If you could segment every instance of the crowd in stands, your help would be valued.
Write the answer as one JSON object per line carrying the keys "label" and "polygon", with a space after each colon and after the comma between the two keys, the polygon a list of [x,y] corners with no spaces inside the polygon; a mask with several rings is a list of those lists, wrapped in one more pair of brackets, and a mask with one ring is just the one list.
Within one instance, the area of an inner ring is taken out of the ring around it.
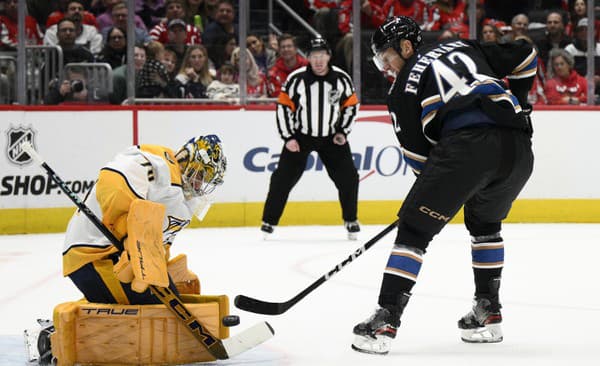
{"label": "crowd in stands", "polygon": [[[238,45],[237,0],[135,0],[135,46],[136,98],[206,98],[218,100],[235,100],[239,97],[240,49]],[[476,0],[476,13],[477,38],[486,42],[506,42],[521,38],[536,45],[539,55],[539,71],[530,95],[530,104],[587,104],[587,30],[590,21],[587,17],[587,0]],[[27,0],[28,10],[25,26],[27,44],[57,46],[62,49],[64,66],[70,63],[107,63],[113,71],[113,91],[106,101],[117,104],[127,99],[127,30],[128,9],[125,0]],[[371,32],[390,16],[405,15],[414,18],[422,27],[426,41],[469,38],[469,5],[467,0],[361,0],[360,13],[362,32]],[[246,63],[247,95],[252,98],[276,98],[288,74],[307,63],[297,42],[308,32],[293,32],[279,35],[251,33],[247,37]],[[309,21],[314,28],[327,39],[334,52],[333,62],[350,73],[352,69],[353,0],[291,0],[286,3]],[[0,0],[0,51],[15,51],[17,46],[17,0]],[[44,103],[53,104],[86,101],[82,92],[73,93],[72,77],[85,78],[76,68],[62,79],[51,84]],[[600,92],[600,64],[596,62],[595,89]],[[596,43],[600,35],[600,21],[594,19]],[[595,44],[594,55],[600,58],[600,43]]]}
{"label": "crowd in stands", "polygon": [[[532,104],[587,104],[587,33],[588,25],[587,0],[475,0],[475,19],[477,39],[488,42],[506,42],[521,39],[534,44],[539,54],[539,71],[528,101]],[[427,42],[445,39],[469,39],[469,2],[465,0],[361,0],[360,16],[363,33],[379,26],[390,16],[411,16],[421,26]],[[313,24],[335,47],[337,64],[347,70],[352,70],[352,0],[304,0],[313,13]],[[594,18],[595,34],[595,100],[600,89],[600,64],[598,60],[600,49],[600,22]],[[595,5],[596,13],[600,7]]]}

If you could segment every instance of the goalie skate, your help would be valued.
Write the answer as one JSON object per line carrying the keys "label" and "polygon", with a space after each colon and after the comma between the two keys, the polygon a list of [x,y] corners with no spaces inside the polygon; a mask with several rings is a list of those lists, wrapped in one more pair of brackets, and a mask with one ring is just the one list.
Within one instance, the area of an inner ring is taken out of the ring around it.
{"label": "goalie skate", "polygon": [[372,354],[379,354],[384,355],[388,353],[391,347],[392,340],[395,338],[400,321],[398,316],[393,316],[388,309],[380,307],[376,309],[375,313],[368,319],[354,327],[355,340],[352,344],[352,349],[360,352]]}
{"label": "goalie skate", "polygon": [[503,336],[501,328],[502,317],[499,304],[492,304],[489,299],[483,298],[475,298],[473,308],[469,313],[459,320],[458,326],[461,330],[461,338],[464,342],[471,343],[497,343],[503,341]]}
{"label": "goalie skate", "polygon": [[48,365],[53,364],[55,360],[52,354],[50,340],[50,335],[55,331],[52,320],[36,319],[42,329],[32,329],[24,331],[25,345],[29,362],[33,362],[37,361],[38,364],[43,365]]}

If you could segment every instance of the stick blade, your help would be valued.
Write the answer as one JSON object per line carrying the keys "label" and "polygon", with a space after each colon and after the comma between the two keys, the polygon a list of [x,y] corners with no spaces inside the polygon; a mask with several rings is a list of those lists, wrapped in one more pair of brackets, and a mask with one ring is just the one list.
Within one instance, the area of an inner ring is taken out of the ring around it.
{"label": "stick blade", "polygon": [[41,165],[43,163],[43,159],[41,157],[35,150],[33,146],[30,141],[25,141],[21,143],[20,148],[28,154],[31,158],[33,160],[37,163]]}
{"label": "stick blade", "polygon": [[261,344],[274,336],[274,329],[266,322],[261,322],[232,337],[221,340],[229,359],[232,358]]}
{"label": "stick blade", "polygon": [[268,302],[256,299],[242,295],[237,295],[235,298],[234,303],[237,308],[250,312],[255,313],[267,315],[279,315],[283,313],[288,309],[285,305],[285,303],[278,303]]}

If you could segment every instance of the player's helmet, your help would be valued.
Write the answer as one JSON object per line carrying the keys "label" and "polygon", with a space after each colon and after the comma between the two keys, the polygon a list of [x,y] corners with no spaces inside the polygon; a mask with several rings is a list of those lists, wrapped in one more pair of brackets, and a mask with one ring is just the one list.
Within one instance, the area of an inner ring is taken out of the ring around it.
{"label": "player's helmet", "polygon": [[310,42],[308,53],[309,54],[314,51],[324,50],[325,51],[329,54],[331,55],[331,50],[326,40],[319,36],[318,37],[311,39]]}
{"label": "player's helmet", "polygon": [[371,47],[374,57],[373,59],[377,67],[381,70],[382,66],[380,55],[388,48],[394,48],[400,55],[400,47],[399,49],[400,40],[405,39],[411,41],[414,49],[417,49],[421,43],[422,37],[420,26],[411,18],[406,16],[399,16],[388,18],[385,23],[378,28],[373,35],[371,41]]}
{"label": "player's helmet", "polygon": [[206,135],[192,138],[175,154],[182,170],[182,185],[184,194],[187,199],[203,196],[210,193],[219,185],[223,183],[227,164],[219,137],[215,135]]}

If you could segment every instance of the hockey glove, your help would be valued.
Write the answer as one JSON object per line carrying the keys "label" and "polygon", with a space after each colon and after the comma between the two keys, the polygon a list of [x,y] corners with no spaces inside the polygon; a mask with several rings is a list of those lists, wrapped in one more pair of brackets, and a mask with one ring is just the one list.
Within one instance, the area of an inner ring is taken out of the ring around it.
{"label": "hockey glove", "polygon": [[134,278],[133,272],[127,251],[123,251],[120,256],[119,261],[115,264],[113,268],[113,272],[120,282],[127,283],[131,283]]}

